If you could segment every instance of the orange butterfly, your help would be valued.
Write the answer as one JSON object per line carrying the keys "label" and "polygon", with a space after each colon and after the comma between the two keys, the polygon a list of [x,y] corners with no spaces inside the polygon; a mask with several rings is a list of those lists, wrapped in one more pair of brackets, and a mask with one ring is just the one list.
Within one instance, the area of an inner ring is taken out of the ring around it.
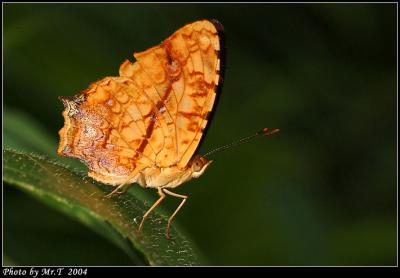
{"label": "orange butterfly", "polygon": [[223,26],[215,20],[200,20],[182,27],[160,44],[147,50],[133,55],[136,59],[135,64],[127,60],[120,66],[118,77],[106,77],[92,84],[88,89],[73,97],[60,97],[66,109],[63,113],[65,125],[59,132],[60,140],[58,155],[77,158],[84,162],[90,169],[88,175],[101,182],[118,187],[107,196],[111,196],[124,186],[135,182],[146,188],[156,188],[160,197],[144,215],[138,230],[142,229],[144,221],[152,210],[168,195],[181,198],[181,203],[169,219],[166,232],[168,238],[171,221],[186,201],[187,196],[174,193],[170,190],[193,178],[197,178],[202,175],[212,161],[198,155],[194,155],[200,143],[222,83],[223,67],[222,43],[223,39]]}
{"label": "orange butterfly", "polygon": [[200,20],[184,26],[178,30],[159,45],[133,55],[137,60],[134,64],[127,59],[119,68],[120,77],[106,77],[92,84],[88,89],[73,97],[60,97],[66,109],[63,113],[65,125],[59,132],[60,140],[58,155],[77,158],[84,162],[90,169],[88,175],[98,181],[118,187],[106,196],[111,197],[126,185],[136,182],[145,188],[156,188],[160,197],[144,215],[139,226],[140,231],[146,218],[160,203],[168,195],[181,198],[181,203],[168,220],[166,235],[168,239],[171,222],[189,197],[169,191],[185,182],[202,175],[212,162],[203,157],[207,155],[248,141],[257,136],[275,134],[279,129],[264,129],[254,135],[217,149],[203,156],[195,155],[204,134],[222,85],[224,57],[223,48],[223,27],[217,20]]}

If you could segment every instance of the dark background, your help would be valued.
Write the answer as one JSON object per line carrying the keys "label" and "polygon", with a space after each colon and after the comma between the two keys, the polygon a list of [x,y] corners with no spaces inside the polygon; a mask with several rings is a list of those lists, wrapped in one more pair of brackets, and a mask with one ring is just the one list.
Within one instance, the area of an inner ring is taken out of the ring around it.
{"label": "dark background", "polygon": [[[175,192],[191,196],[177,219],[193,238],[211,265],[395,265],[397,261],[396,136],[397,91],[396,82],[396,4],[3,4],[4,108],[21,110],[30,118],[38,121],[54,140],[54,154],[56,150],[59,129],[63,126],[62,105],[56,96],[76,94],[103,76],[118,75],[119,65],[135,51],[141,51],[157,44],[184,24],[203,18],[216,18],[226,27],[227,62],[224,86],[217,110],[200,153],[248,135],[264,127],[280,127],[281,133],[217,155],[212,166],[201,178],[186,184]],[[129,264],[128,260],[122,252],[86,228],[36,202],[16,190],[6,189],[4,199],[4,241],[9,260],[22,264]],[[179,202],[173,199],[166,202],[166,208],[172,211]],[[149,198],[156,199],[156,193],[148,190]],[[12,124],[12,118],[4,118],[5,124]]]}

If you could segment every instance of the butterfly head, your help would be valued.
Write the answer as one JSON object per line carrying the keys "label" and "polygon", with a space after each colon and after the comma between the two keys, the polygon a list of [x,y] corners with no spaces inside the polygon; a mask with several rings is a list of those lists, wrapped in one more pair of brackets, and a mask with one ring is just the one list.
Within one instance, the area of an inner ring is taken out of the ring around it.
{"label": "butterfly head", "polygon": [[197,178],[201,176],[212,162],[214,162],[212,160],[208,160],[203,157],[199,155],[195,155],[190,162],[188,166],[192,174],[191,175],[192,178]]}

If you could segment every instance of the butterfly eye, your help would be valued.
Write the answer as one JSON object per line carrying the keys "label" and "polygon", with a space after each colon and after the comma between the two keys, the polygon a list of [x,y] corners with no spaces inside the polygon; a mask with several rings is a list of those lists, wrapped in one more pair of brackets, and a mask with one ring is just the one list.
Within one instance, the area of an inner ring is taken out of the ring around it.
{"label": "butterfly eye", "polygon": [[197,161],[194,161],[193,165],[193,169],[196,173],[197,172],[201,171],[202,167],[202,163],[200,161],[196,160]]}

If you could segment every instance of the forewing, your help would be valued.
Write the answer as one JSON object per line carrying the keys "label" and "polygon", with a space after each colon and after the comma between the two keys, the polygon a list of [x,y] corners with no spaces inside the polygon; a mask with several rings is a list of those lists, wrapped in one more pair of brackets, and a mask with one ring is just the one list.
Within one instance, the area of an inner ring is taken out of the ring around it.
{"label": "forewing", "polygon": [[127,60],[120,66],[120,75],[132,79],[137,86],[144,92],[153,105],[164,139],[164,144],[155,150],[157,166],[166,167],[177,164],[180,168],[184,168],[193,155],[199,145],[204,130],[208,122],[208,117],[213,108],[220,79],[220,39],[216,24],[207,20],[202,20],[187,25],[177,31],[159,45],[142,52],[133,54],[138,62],[132,63]]}

